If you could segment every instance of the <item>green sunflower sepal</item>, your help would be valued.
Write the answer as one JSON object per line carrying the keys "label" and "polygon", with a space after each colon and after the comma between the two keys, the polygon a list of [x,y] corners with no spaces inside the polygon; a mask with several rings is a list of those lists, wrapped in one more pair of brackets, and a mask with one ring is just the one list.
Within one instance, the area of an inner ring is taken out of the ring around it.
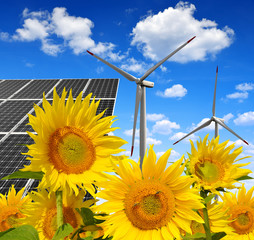
{"label": "green sunflower sepal", "polygon": [[238,181],[249,180],[254,179],[254,178],[247,175],[240,177],[234,180]]}

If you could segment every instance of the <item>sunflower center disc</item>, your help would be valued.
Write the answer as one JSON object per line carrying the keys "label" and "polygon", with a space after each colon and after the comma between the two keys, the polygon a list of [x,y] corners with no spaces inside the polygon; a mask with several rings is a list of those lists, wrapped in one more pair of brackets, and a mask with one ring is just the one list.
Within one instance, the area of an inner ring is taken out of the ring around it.
{"label": "sunflower center disc", "polygon": [[248,233],[253,231],[254,229],[254,218],[253,220],[254,214],[254,210],[250,208],[248,208],[248,209],[244,207],[244,209],[242,206],[242,208],[234,210],[232,214],[232,219],[236,219],[230,225],[234,228],[236,233],[241,234],[248,234]]}
{"label": "sunflower center disc", "polygon": [[0,231],[5,231],[9,229],[9,228],[16,227],[18,217],[19,218],[25,217],[24,215],[19,212],[18,211],[17,207],[10,206],[6,206],[4,211],[2,217],[4,220],[0,220]]}
{"label": "sunflower center disc", "polygon": [[158,181],[148,180],[142,180],[132,185],[129,192],[126,196],[125,203],[125,211],[126,215],[132,224],[136,227],[142,230],[150,230],[159,228],[165,226],[170,220],[173,216],[175,207],[175,201],[174,196],[171,190],[167,186],[163,184]]}
{"label": "sunflower center disc", "polygon": [[64,172],[68,174],[75,173],[75,174],[82,173],[87,170],[93,165],[95,158],[95,149],[90,139],[86,135],[83,131],[75,127],[66,126],[58,129],[50,136],[49,147],[49,154],[50,160],[58,171]]}
{"label": "sunflower center disc", "polygon": [[160,212],[162,205],[159,196],[159,194],[154,194],[156,195],[149,195],[143,198],[140,204],[144,212],[148,214],[156,214]]}
{"label": "sunflower center disc", "polygon": [[[46,213],[43,223],[43,232],[45,236],[49,239],[52,239],[57,229],[57,209],[55,208],[50,208]],[[77,223],[77,219],[75,214],[72,208],[68,207],[63,207],[63,211],[64,223],[69,223],[73,228],[77,228],[78,224]]]}
{"label": "sunflower center disc", "polygon": [[215,163],[208,160],[205,160],[201,163],[197,163],[195,166],[195,172],[198,177],[205,182],[209,183],[210,184],[216,182],[224,176],[221,166],[220,167],[219,163]]}

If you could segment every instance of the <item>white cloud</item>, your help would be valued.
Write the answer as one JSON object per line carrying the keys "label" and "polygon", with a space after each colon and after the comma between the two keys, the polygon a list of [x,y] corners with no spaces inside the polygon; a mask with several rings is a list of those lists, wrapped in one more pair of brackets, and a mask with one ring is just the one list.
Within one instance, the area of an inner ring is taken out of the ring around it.
{"label": "white cloud", "polygon": [[150,68],[151,67],[142,61],[139,61],[133,58],[129,58],[127,59],[126,59],[125,63],[121,65],[121,67],[120,68],[127,71],[134,72],[140,74],[144,74],[146,70]]}
{"label": "white cloud", "polygon": [[[176,133],[169,138],[169,140],[176,141],[180,140],[182,138],[188,134],[189,133],[180,132],[178,132]],[[190,138],[191,140],[194,141],[195,141],[199,139],[199,137],[195,135],[195,133],[191,135],[184,139],[183,142],[188,143],[189,143]]]}
{"label": "white cloud", "polygon": [[166,67],[161,65],[160,68],[162,72],[166,72],[167,70],[167,68]]}
{"label": "white cloud", "polygon": [[[113,43],[107,42],[100,42],[96,43],[91,37],[94,24],[90,19],[81,17],[70,16],[65,8],[61,7],[55,7],[51,14],[47,11],[37,11],[31,12],[26,8],[24,9],[23,14],[24,22],[22,28],[16,29],[16,33],[14,35],[10,35],[4,32],[0,32],[0,40],[31,41],[39,40],[42,43],[41,50],[45,53],[49,55],[55,56],[61,52],[67,47],[72,48],[73,53],[77,55],[83,53],[88,49],[97,54],[101,54],[102,57],[107,56],[107,58],[113,61],[118,61],[124,57],[119,54],[121,53],[113,53],[115,46]],[[54,41],[58,41],[57,45]]]}
{"label": "white cloud", "polygon": [[152,114],[148,114],[146,115],[146,119],[149,121],[157,121],[161,120],[165,118],[165,115],[163,114],[158,114],[154,113]]}
{"label": "white cloud", "polygon": [[230,46],[233,40],[234,32],[233,30],[226,26],[222,29],[217,28],[217,22],[203,18],[202,20],[195,19],[194,14],[196,9],[194,5],[187,2],[180,1],[174,8],[170,7],[159,13],[154,15],[150,14],[136,24],[132,31],[132,40],[131,44],[137,46],[144,56],[153,60],[159,60],[161,59],[174,50],[184,42],[194,36],[198,36],[196,39],[170,59],[172,61],[183,62],[205,60],[210,56],[214,57],[219,52],[223,49]]}
{"label": "white cloud", "polygon": [[254,89],[254,84],[252,83],[244,83],[236,85],[236,89],[242,91],[249,91]]}
{"label": "white cloud", "polygon": [[224,122],[226,123],[230,122],[228,121],[234,117],[235,116],[231,113],[227,113],[229,114],[224,115],[222,119],[224,119]]}
{"label": "white cloud", "polygon": [[227,98],[232,99],[239,99],[240,100],[249,98],[248,97],[248,92],[237,92],[230,94],[226,95]]}
{"label": "white cloud", "polygon": [[10,41],[10,38],[9,33],[5,32],[0,32],[0,40],[5,41]]}
{"label": "white cloud", "polygon": [[153,133],[158,133],[163,135],[167,135],[171,133],[172,131],[172,129],[179,129],[180,127],[180,125],[174,122],[172,122],[168,120],[164,119],[166,120],[157,121],[153,127],[152,130]]}
{"label": "white cloud", "polygon": [[156,95],[167,98],[181,97],[180,98],[185,96],[187,93],[187,89],[185,88],[180,84],[175,84],[177,85],[174,85],[170,88],[165,89],[164,92],[158,91],[157,90]]}
{"label": "white cloud", "polygon": [[254,112],[250,111],[248,112],[246,112],[242,114],[239,114],[237,118],[234,121],[235,124],[238,125],[246,125],[246,126],[250,125],[254,125]]}
{"label": "white cloud", "polygon": [[[209,118],[205,118],[201,120],[197,125],[193,123],[192,124],[192,125],[190,129],[190,131],[191,131],[195,129],[203,124],[209,120],[211,119]],[[209,123],[211,124],[207,126],[199,130],[200,131],[204,131],[202,130],[209,131],[214,131],[215,129],[215,123],[213,122],[211,123]],[[219,127],[218,125],[219,129],[223,129],[222,128],[219,124]]]}
{"label": "white cloud", "polygon": [[24,20],[23,28],[20,28],[16,30],[16,34],[13,36],[14,40],[27,41],[41,40],[47,38],[49,35],[50,28],[49,23],[48,21],[40,21],[37,19],[29,19],[31,18]]}
{"label": "white cloud", "polygon": [[[133,129],[128,129],[130,130],[125,130],[124,133],[126,136],[132,136],[133,132]],[[135,136],[135,137],[139,137],[140,130],[138,129],[136,129]],[[148,128],[146,129],[147,131],[146,132],[147,136],[152,136],[152,134]]]}
{"label": "white cloud", "polygon": [[160,145],[162,144],[162,141],[158,140],[154,138],[148,137],[147,140],[147,144]]}

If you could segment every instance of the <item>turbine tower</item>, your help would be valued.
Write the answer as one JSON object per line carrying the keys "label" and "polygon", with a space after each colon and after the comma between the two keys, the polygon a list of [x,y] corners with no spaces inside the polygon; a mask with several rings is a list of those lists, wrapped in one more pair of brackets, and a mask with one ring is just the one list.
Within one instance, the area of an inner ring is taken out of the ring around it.
{"label": "turbine tower", "polygon": [[108,62],[98,56],[87,50],[88,53],[104,63],[116,71],[124,77],[130,81],[133,81],[137,83],[136,93],[135,108],[134,119],[132,139],[131,156],[132,156],[134,148],[135,133],[136,129],[137,115],[138,117],[139,104],[141,105],[140,108],[140,168],[142,168],[142,164],[146,149],[146,87],[151,88],[153,88],[154,84],[153,82],[147,81],[145,80],[150,74],[167,60],[175,54],[189,43],[195,38],[195,36],[183,44],[151,68],[147,71],[145,73],[141,78],[137,78]]}
{"label": "turbine tower", "polygon": [[192,134],[208,126],[213,122],[215,123],[215,139],[218,135],[218,125],[220,125],[226,129],[234,135],[241,140],[246,144],[248,145],[248,142],[246,141],[237,134],[225,124],[223,119],[219,118],[218,119],[215,115],[216,90],[217,86],[218,66],[217,65],[216,74],[215,85],[213,102],[212,113],[213,114],[211,118],[200,126],[195,129],[173,144],[174,145],[181,141]]}

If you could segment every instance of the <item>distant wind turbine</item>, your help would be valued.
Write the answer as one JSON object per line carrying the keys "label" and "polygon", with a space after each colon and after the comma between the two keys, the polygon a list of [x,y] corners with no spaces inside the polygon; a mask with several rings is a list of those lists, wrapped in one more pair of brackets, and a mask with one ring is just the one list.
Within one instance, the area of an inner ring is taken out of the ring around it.
{"label": "distant wind turbine", "polygon": [[224,120],[215,116],[215,109],[216,95],[217,81],[218,71],[218,67],[217,65],[216,74],[215,87],[214,92],[213,105],[212,110],[213,116],[207,121],[189,133],[179,140],[174,143],[173,145],[174,145],[181,141],[192,134],[208,126],[213,122],[215,122],[215,139],[218,135],[218,124],[220,125],[236,136],[238,138],[244,142],[244,143],[248,145],[248,142],[243,139],[226,125],[224,122]]}
{"label": "distant wind turbine", "polygon": [[138,116],[139,105],[141,102],[140,115],[140,169],[142,166],[142,164],[146,149],[146,87],[151,88],[153,88],[154,84],[154,83],[149,81],[145,81],[145,80],[150,74],[167,60],[184,47],[194,39],[196,37],[194,37],[189,40],[183,44],[170,54],[155,65],[152,67],[147,71],[145,73],[141,78],[137,78],[124,71],[110,63],[99,57],[87,50],[87,52],[110,67],[126,78],[130,81],[135,81],[137,85],[136,92],[135,110],[134,119],[133,130],[132,139],[131,156],[132,156],[134,148],[135,133],[136,129],[137,116]]}

